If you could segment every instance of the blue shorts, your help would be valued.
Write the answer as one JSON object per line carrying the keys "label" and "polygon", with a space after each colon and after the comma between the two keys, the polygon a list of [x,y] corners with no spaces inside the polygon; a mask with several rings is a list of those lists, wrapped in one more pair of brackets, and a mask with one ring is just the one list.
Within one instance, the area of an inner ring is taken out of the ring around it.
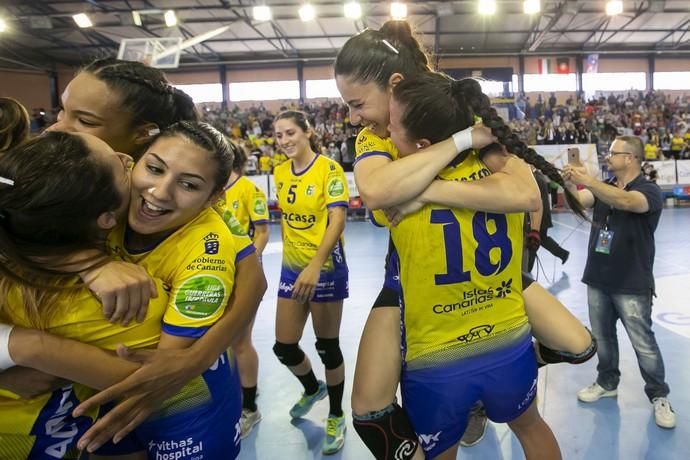
{"label": "blue shorts", "polygon": [[496,360],[499,364],[495,366],[487,366],[486,356],[482,356],[482,367],[472,366],[468,369],[466,360],[439,367],[403,371],[401,383],[403,405],[407,412],[427,458],[436,457],[460,441],[467,426],[470,410],[477,401],[483,402],[488,418],[497,423],[505,423],[516,419],[529,407],[536,396],[537,388],[537,364],[530,337],[517,345],[516,356],[509,360]]}
{"label": "blue shorts", "polygon": [[[178,460],[198,458],[208,460],[223,459],[235,459],[240,453],[241,386],[235,362],[229,363],[225,352],[214,365],[201,376],[209,392],[196,393],[187,385],[180,394],[185,398],[174,404],[174,414],[165,413],[154,416],[135,429],[134,433],[124,439],[116,445],[108,442],[95,453],[102,456],[116,456],[146,450],[149,460]],[[193,399],[207,400],[202,402]]]}
{"label": "blue shorts", "polygon": [[[349,284],[347,270],[344,274],[336,272],[330,273],[326,273],[322,272],[319,279],[313,296],[311,301],[318,302],[329,302],[341,300],[348,298],[349,294]],[[292,298],[294,285],[299,275],[300,274],[283,267],[278,291],[278,297],[285,298]]]}

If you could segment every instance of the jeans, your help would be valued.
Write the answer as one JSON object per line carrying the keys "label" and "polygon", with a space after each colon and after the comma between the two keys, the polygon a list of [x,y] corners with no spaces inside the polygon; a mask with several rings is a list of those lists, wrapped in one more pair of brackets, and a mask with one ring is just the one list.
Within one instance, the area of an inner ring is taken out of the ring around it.
{"label": "jeans", "polygon": [[616,326],[617,320],[621,320],[636,354],[640,370],[645,383],[645,392],[650,400],[659,397],[666,397],[670,391],[665,379],[665,370],[662,356],[651,327],[652,293],[644,294],[625,294],[607,293],[602,290],[588,286],[589,315],[592,328],[592,333],[598,344],[597,356],[599,362],[597,368],[598,372],[597,383],[602,387],[608,390],[616,389],[620,381],[619,360],[619,351]]}

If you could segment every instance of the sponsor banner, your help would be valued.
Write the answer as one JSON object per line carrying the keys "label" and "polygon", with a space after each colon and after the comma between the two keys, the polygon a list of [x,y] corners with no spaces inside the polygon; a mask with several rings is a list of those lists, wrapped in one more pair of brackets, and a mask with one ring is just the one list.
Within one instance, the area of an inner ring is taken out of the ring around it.
{"label": "sponsor banner", "polygon": [[658,161],[650,162],[656,170],[658,174],[657,183],[659,185],[671,185],[676,184],[676,162],[673,160],[667,160],[665,161]]}
{"label": "sponsor banner", "polygon": [[677,168],[677,183],[683,185],[690,185],[690,160],[677,160],[676,164]]}

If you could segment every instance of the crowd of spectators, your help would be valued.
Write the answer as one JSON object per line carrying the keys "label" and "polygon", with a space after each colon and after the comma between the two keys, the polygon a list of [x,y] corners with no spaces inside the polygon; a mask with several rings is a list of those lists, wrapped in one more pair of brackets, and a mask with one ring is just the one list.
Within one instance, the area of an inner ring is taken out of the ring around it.
{"label": "crowd of spectators", "polygon": [[[552,144],[596,144],[599,155],[604,156],[615,136],[635,135],[641,138],[645,146],[646,160],[690,158],[690,96],[674,96],[660,92],[630,92],[603,95],[585,100],[573,94],[559,102],[553,92],[547,99],[538,94],[537,99],[522,95],[516,96],[514,105],[508,112],[515,117],[508,124],[528,145]],[[346,171],[351,170],[354,159],[354,143],[359,128],[349,125],[347,106],[340,101],[309,102],[302,104],[292,101],[284,104],[278,111],[272,112],[261,103],[243,109],[236,105],[225,109],[216,104],[200,104],[199,109],[205,120],[224,132],[234,141],[244,146],[249,153],[248,174],[270,174],[274,167],[288,158],[275,148],[272,129],[275,115],[283,110],[301,110],[306,112],[320,140],[320,152],[341,163]],[[58,110],[46,110],[38,108],[32,110],[32,132],[39,132],[54,121]]]}
{"label": "crowd of spectators", "polygon": [[200,110],[205,120],[227,134],[233,141],[242,145],[250,153],[247,174],[270,174],[273,168],[288,158],[276,148],[273,136],[273,123],[275,115],[284,110],[300,110],[306,112],[319,140],[320,153],[338,161],[346,171],[351,171],[355,156],[354,145],[359,128],[349,125],[347,106],[339,102],[325,101],[317,103],[298,104],[294,102],[288,103],[274,113],[269,110],[261,103],[246,109],[241,109],[236,105],[229,109],[201,105]]}
{"label": "crowd of spectators", "polygon": [[640,137],[645,146],[645,155],[648,160],[671,158],[690,158],[690,96],[674,96],[660,92],[632,92],[604,95],[586,101],[573,95],[569,96],[564,103],[559,104],[554,92],[545,100],[540,94],[535,101],[523,95],[517,97],[515,103],[518,116],[511,121],[510,125],[524,141],[531,145],[592,143],[597,144],[598,152],[603,155],[615,137],[623,135],[634,135]]}

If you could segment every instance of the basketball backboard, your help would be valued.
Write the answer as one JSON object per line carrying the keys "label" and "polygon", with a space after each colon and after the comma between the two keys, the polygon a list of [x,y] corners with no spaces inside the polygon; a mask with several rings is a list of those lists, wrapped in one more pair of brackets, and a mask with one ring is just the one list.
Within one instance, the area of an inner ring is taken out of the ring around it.
{"label": "basketball backboard", "polygon": [[137,61],[144,63],[150,66],[163,69],[178,68],[181,51],[182,37],[170,37],[168,38],[122,39],[118,54],[118,59]]}

